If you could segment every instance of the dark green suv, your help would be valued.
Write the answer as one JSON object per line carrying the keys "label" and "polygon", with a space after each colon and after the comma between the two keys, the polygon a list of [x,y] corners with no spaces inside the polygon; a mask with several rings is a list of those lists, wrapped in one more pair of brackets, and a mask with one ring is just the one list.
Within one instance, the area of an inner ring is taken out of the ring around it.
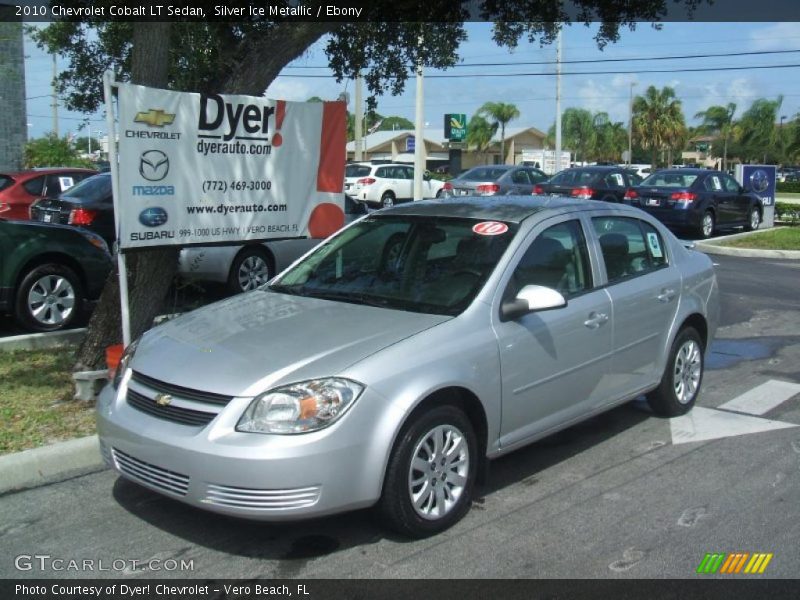
{"label": "dark green suv", "polygon": [[21,326],[29,330],[44,332],[65,328],[73,324],[83,311],[87,302],[99,297],[112,265],[112,260],[105,242],[97,235],[76,227],[27,221],[0,220],[0,312],[12,313]]}

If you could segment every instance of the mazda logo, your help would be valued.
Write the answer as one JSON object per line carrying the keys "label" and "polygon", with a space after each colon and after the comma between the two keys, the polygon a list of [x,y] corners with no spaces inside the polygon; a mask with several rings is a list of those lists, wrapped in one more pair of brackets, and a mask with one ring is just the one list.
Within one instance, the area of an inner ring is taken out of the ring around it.
{"label": "mazda logo", "polygon": [[140,159],[139,171],[141,176],[148,181],[161,181],[166,177],[169,171],[169,159],[164,152],[157,150],[149,150],[142,153]]}

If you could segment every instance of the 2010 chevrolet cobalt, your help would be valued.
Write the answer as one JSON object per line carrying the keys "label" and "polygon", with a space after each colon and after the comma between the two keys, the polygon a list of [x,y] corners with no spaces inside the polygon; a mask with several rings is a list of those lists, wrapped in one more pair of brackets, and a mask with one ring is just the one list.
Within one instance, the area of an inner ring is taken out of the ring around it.
{"label": "2010 chevrolet cobalt", "polygon": [[98,427],[104,459],[124,477],[186,503],[220,513],[264,520],[296,519],[377,505],[391,526],[413,537],[434,534],[457,522],[469,508],[477,473],[489,460],[646,393],[656,414],[679,415],[693,407],[702,381],[705,352],[717,327],[718,291],[711,262],[705,255],[687,248],[649,214],[627,206],[528,196],[418,202],[371,214],[333,236],[262,288],[200,309],[151,330],[127,349],[115,379],[98,401]]}

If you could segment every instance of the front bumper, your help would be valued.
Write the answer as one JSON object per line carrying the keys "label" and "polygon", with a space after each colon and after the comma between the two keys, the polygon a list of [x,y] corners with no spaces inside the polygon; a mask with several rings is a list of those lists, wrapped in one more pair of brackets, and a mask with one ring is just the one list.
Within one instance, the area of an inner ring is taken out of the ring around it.
{"label": "front bumper", "polygon": [[124,477],[155,491],[199,508],[223,514],[252,519],[274,521],[315,517],[373,505],[380,496],[386,459],[392,442],[390,437],[371,434],[388,403],[367,389],[341,420],[326,429],[306,434],[282,435],[243,433],[235,431],[236,423],[251,399],[235,398],[207,425],[191,426],[162,419],[133,408],[125,399],[128,381],[123,381],[118,395],[109,385],[101,393],[97,407],[97,425],[102,454],[106,463]]}

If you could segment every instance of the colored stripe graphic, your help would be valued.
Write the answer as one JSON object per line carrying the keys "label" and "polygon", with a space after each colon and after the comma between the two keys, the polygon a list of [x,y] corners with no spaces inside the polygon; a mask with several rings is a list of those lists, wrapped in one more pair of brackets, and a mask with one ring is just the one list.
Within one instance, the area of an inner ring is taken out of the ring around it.
{"label": "colored stripe graphic", "polygon": [[699,574],[740,574],[744,568],[743,574],[763,574],[774,555],[771,553],[755,553],[740,552],[736,553],[706,553],[703,559],[695,571]]}

